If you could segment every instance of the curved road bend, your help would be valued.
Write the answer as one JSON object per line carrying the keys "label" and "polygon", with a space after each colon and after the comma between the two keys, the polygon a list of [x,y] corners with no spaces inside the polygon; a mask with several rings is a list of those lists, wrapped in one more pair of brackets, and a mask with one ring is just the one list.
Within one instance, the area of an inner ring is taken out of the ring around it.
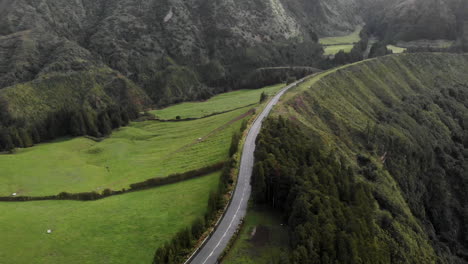
{"label": "curved road bend", "polygon": [[190,262],[192,264],[216,264],[218,258],[224,250],[240,224],[240,220],[245,217],[248,205],[248,201],[251,193],[251,188],[250,181],[252,173],[254,161],[255,142],[263,121],[269,114],[274,105],[276,105],[281,97],[286,91],[304,81],[308,76],[285,87],[272,98],[263,111],[254,122],[249,131],[243,148],[237,185],[230,205],[214,233],[212,235],[198,251]]}

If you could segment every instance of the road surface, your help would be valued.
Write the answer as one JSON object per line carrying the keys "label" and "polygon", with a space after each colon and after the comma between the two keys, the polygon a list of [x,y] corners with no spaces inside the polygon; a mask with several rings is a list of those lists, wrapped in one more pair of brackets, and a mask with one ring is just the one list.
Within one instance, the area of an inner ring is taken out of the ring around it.
{"label": "road surface", "polygon": [[252,125],[248,133],[243,149],[240,166],[238,181],[236,188],[229,207],[212,236],[206,240],[204,244],[187,263],[196,264],[215,264],[239,226],[241,220],[245,217],[248,205],[248,201],[251,193],[251,188],[250,181],[252,173],[254,161],[255,142],[261,128],[262,123],[269,114],[274,105],[276,105],[281,97],[286,91],[304,81],[307,77],[289,85],[276,94],[270,101]]}

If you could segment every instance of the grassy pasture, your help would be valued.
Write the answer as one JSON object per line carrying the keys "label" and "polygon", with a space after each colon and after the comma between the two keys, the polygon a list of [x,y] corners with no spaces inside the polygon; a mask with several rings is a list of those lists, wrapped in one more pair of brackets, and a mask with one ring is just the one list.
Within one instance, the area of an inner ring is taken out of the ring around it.
{"label": "grassy pasture", "polygon": [[180,173],[210,165],[227,159],[232,133],[240,128],[242,116],[251,108],[247,107],[227,113],[203,119],[183,122],[158,122],[152,121],[138,122],[114,132],[109,139],[98,142],[85,138],[62,139],[51,143],[41,144],[35,147],[19,150],[16,154],[10,155],[4,154],[0,155],[0,195],[7,196],[16,191],[19,195],[30,195],[34,196],[56,194],[63,191],[71,192],[98,191],[108,188],[116,190],[127,187],[132,183],[141,181],[154,177],[164,177],[173,173]]}
{"label": "grassy pasture", "polygon": [[[233,111],[197,120],[178,122],[160,122],[156,121],[134,122],[129,126],[115,131],[110,137],[99,142],[86,138],[65,138],[26,149],[18,149],[15,154],[0,154],[0,196],[16,192],[20,195],[34,196],[55,194],[63,192],[101,191],[106,188],[116,189],[127,188],[129,184],[153,177],[163,177],[176,172],[184,172],[210,165],[227,159],[232,133],[239,130],[243,120],[250,117],[251,104],[258,103],[261,92],[274,93],[285,85],[279,85],[258,90],[240,91],[218,96],[207,102],[181,104],[162,110],[170,120],[175,113],[184,117],[198,117],[228,110]],[[156,249],[161,246],[183,228],[190,226],[195,219],[205,214],[209,192],[218,186],[220,172],[199,178],[157,188],[114,196],[91,202],[67,201],[46,201],[15,203],[1,202],[0,210],[0,263],[150,263]],[[53,234],[46,234],[46,229],[53,229]]]}
{"label": "grassy pasture", "polygon": [[393,53],[396,54],[405,52],[408,49],[400,47],[393,45],[387,45],[387,49],[392,50]]}
{"label": "grassy pasture", "polygon": [[319,43],[325,46],[333,45],[352,44],[356,43],[360,41],[360,36],[359,36],[361,29],[362,31],[362,26],[358,26],[353,32],[347,35],[342,36],[328,37],[321,38],[319,39]]}
{"label": "grassy pasture", "polygon": [[158,118],[167,120],[170,119],[174,119],[179,115],[182,119],[189,118],[197,118],[216,113],[227,111],[248,105],[258,103],[261,93],[264,92],[271,95],[277,92],[286,85],[282,84],[279,84],[277,85],[271,86],[260,89],[248,90],[241,90],[225,93],[215,96],[204,102],[186,102],[163,109],[150,111],[153,114],[157,116]]}
{"label": "grassy pasture", "polygon": [[[183,228],[190,225],[195,219],[204,215],[210,191],[215,189],[218,183],[220,172],[203,177],[153,189],[129,193],[91,202],[65,201],[47,201],[16,203],[0,202],[0,263],[133,263],[151,263],[155,250],[169,240],[179,231]],[[53,234],[46,234],[46,229],[52,229]]]}
{"label": "grassy pasture", "polygon": [[353,46],[354,45],[349,44],[345,44],[343,45],[339,45],[325,46],[324,49],[324,55],[332,55],[336,54],[340,51],[342,50],[346,53],[348,53],[352,50]]}

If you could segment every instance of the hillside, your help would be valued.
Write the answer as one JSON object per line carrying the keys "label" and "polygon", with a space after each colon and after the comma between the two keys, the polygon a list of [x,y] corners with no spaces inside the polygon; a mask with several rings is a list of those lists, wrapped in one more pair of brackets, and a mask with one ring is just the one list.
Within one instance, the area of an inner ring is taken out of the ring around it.
{"label": "hillside", "polygon": [[430,40],[436,40],[440,39],[451,40],[457,40],[462,38],[463,34],[462,28],[468,16],[468,7],[466,1],[460,0],[416,0],[412,1],[404,0],[394,0],[390,1],[368,1],[366,4],[368,11],[366,18],[370,31],[382,39],[393,42],[399,41]]}
{"label": "hillside", "polygon": [[[21,0],[17,1],[0,0],[0,106],[2,118],[0,122],[0,150],[10,150],[12,146],[23,147],[59,136],[88,134],[97,137],[109,134],[108,127],[116,128],[127,122],[127,115],[132,119],[138,111],[149,108],[159,107],[190,100],[204,100],[217,93],[243,87],[254,88],[284,80],[289,71],[284,71],[277,76],[255,83],[254,69],[276,66],[315,66],[320,59],[322,48],[317,42],[318,35],[329,35],[340,34],[350,30],[363,21],[354,15],[358,7],[356,3],[342,0],[309,2],[305,1],[247,1],[167,0],[163,1],[145,0],[92,1],[88,0],[72,1],[57,0],[35,1]],[[71,123],[81,123],[81,118],[86,124],[73,129]],[[78,116],[78,121],[71,121],[73,116]],[[47,130],[61,130],[48,134]],[[117,120],[110,125],[109,119]],[[117,107],[118,113],[111,116]]]}
{"label": "hillside", "polygon": [[[181,263],[216,221],[220,209],[224,208],[233,187],[233,177],[240,157],[238,144],[248,125],[265,106],[267,97],[275,94],[286,85],[280,84],[255,90],[242,90],[221,94],[203,102],[187,102],[153,111],[154,115],[146,114],[104,138],[85,137],[65,137],[30,147],[17,149],[14,153],[0,153],[0,219],[0,263],[11,261],[18,263],[152,263]],[[161,262],[156,258],[156,252],[163,253],[167,259]]]}
{"label": "hillside", "polygon": [[[277,117],[267,122],[259,139],[254,172],[254,198],[258,204],[266,203],[282,212],[288,221],[293,251],[288,258],[296,263],[328,263],[335,260],[339,263],[468,263],[466,193],[467,184],[468,110],[468,56],[441,54],[402,54],[373,59],[327,72],[312,79],[288,95],[276,110]],[[316,262],[302,262],[312,258]]]}
{"label": "hillside", "polygon": [[203,98],[226,85],[236,81],[235,77],[261,66],[311,65],[320,52],[320,47],[315,43],[317,35],[335,34],[353,29],[360,20],[352,15],[357,6],[343,1],[309,3],[303,0],[295,3],[277,1],[219,1],[215,2],[202,0],[140,1],[131,0],[107,1],[45,1],[39,2],[22,0],[18,1],[1,0],[0,4],[2,8],[0,20],[0,88],[35,79],[50,72],[68,72],[98,64],[106,65],[142,87],[158,106],[178,101]]}
{"label": "hillside", "polygon": [[[256,88],[282,81],[288,76],[302,76],[318,65],[324,66],[323,47],[318,41],[339,36],[357,36],[362,25],[366,24],[370,33],[387,42],[392,42],[428,39],[444,39],[459,46],[466,46],[466,2],[459,0],[403,0],[381,1],[355,0],[312,1],[260,0],[250,1],[164,0],[73,1],[55,0],[37,1],[17,0],[0,0],[0,107],[2,111],[0,130],[0,149],[10,150],[12,145],[21,147],[53,138],[45,130],[63,130],[52,134],[63,135],[89,134],[93,136],[108,135],[108,127],[115,128],[126,122],[127,117],[108,125],[112,109],[119,108],[119,114],[133,117],[138,111],[193,100],[204,100],[220,92],[242,88]],[[69,128],[71,116],[83,115],[84,122],[92,124],[85,128]],[[333,54],[342,49],[351,51],[353,43],[343,43],[347,46],[333,45],[325,47],[325,55]],[[274,69],[279,66],[307,66],[281,71],[262,71],[258,69]]]}

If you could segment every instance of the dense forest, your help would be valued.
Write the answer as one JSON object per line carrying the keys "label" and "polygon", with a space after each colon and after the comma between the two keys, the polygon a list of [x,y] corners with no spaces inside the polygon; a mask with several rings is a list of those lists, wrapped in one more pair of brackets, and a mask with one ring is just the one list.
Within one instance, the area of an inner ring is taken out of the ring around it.
{"label": "dense forest", "polygon": [[280,117],[279,119],[271,119],[266,123],[259,140],[253,179],[254,198],[256,203],[269,205],[273,208],[282,211],[289,226],[292,251],[291,256],[281,259],[285,263],[427,263],[435,263],[436,257],[419,225],[412,226],[416,230],[400,230],[399,224],[389,212],[378,212],[378,206],[374,197],[372,185],[360,179],[361,175],[346,159],[327,149],[322,142],[314,140],[295,124]]}
{"label": "dense forest", "polygon": [[406,54],[375,59],[337,70],[323,77],[308,89],[297,94],[281,106],[286,116],[272,119],[267,122],[258,140],[253,185],[255,202],[266,203],[282,212],[289,225],[293,252],[288,259],[293,263],[466,263],[468,259],[468,212],[466,206],[468,138],[468,80],[466,74],[468,63],[467,57],[445,54]]}
{"label": "dense forest", "polygon": [[16,119],[9,116],[7,111],[3,110],[2,106],[6,106],[0,100],[0,151],[13,151],[16,147],[23,148],[30,147],[35,144],[65,136],[89,136],[97,139],[107,136],[112,133],[113,129],[128,125],[129,121],[138,117],[139,113],[136,107],[132,108],[125,108],[117,106],[112,106],[102,110],[98,111],[92,109],[70,110],[63,110],[51,113],[47,117],[44,121],[33,124],[22,119]]}

